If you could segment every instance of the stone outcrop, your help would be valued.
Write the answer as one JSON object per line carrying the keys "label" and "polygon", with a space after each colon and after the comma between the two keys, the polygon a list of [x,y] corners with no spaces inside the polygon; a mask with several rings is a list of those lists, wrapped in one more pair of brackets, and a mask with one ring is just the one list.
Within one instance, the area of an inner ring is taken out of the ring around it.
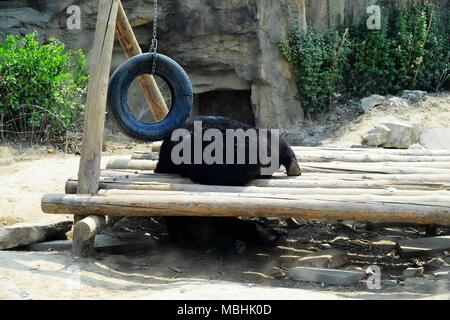
{"label": "stone outcrop", "polygon": [[398,122],[389,122],[385,123],[382,123],[376,126],[365,135],[362,138],[362,144],[371,147],[380,147],[402,149],[406,149],[413,145],[418,143],[421,131],[421,130],[417,124]]}
{"label": "stone outcrop", "polygon": [[[159,47],[161,52],[172,57],[187,70],[192,80],[196,97],[195,112],[208,110],[212,113],[232,116],[242,114],[242,121],[253,122],[259,126],[294,130],[303,119],[303,109],[296,98],[298,94],[293,73],[290,66],[282,59],[277,46],[280,41],[286,39],[295,17],[303,25],[319,31],[343,25],[354,25],[360,23],[366,12],[367,0],[286,0],[282,1],[262,0],[165,0],[160,2],[159,23]],[[36,31],[56,37],[70,48],[82,48],[89,56],[92,46],[97,14],[98,0],[14,0],[0,2],[0,38],[6,34]],[[121,0],[143,49],[148,49],[152,30],[153,0]],[[81,10],[81,30],[69,30],[66,25],[68,15],[66,11],[69,5],[78,5]],[[125,61],[120,46],[116,44],[113,62],[114,67]],[[234,110],[223,110],[227,100]],[[442,6],[450,6],[450,0],[440,0]],[[213,92],[222,92],[214,98]],[[394,3],[402,4],[403,0]],[[235,95],[238,90],[241,94]]]}
{"label": "stone outcrop", "polygon": [[[249,0],[245,1],[225,0],[216,1],[200,0],[167,0],[160,3],[159,22],[159,44],[160,52],[170,56],[183,66],[191,77],[195,95],[220,91],[247,91],[250,96],[250,105],[246,106],[238,103],[236,108],[247,108],[253,115],[255,124],[259,126],[286,129],[293,127],[303,119],[303,111],[296,97],[298,94],[292,69],[279,53],[278,43],[286,38],[293,19],[294,12],[299,11],[304,13],[303,1],[291,0],[280,2],[265,0]],[[24,33],[34,30],[60,39],[70,48],[83,48],[89,57],[92,46],[97,12],[98,0],[67,0],[61,1],[43,0],[41,1],[4,1],[0,6],[0,33]],[[122,0],[124,6],[143,49],[148,49],[152,30],[153,0]],[[81,30],[69,30],[66,26],[67,17],[66,8],[73,4],[78,5],[81,10]],[[116,44],[113,63],[115,67],[124,61],[120,46]],[[232,112],[236,114],[247,112],[239,109]]]}

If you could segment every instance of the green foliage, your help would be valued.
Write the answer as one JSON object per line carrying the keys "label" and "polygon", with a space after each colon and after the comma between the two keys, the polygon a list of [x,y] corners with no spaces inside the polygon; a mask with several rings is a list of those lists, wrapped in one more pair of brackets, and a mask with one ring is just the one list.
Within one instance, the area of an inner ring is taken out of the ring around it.
{"label": "green foliage", "polygon": [[[448,87],[450,71],[450,27],[443,12],[436,6],[429,3],[418,3],[412,0],[402,9],[391,7],[388,15],[383,7],[382,30],[367,30],[365,22],[358,27],[351,28],[347,36],[344,32],[319,33],[311,31],[306,33],[298,26],[291,32],[288,41],[280,45],[281,53],[293,65],[298,80],[299,98],[307,112],[320,112],[330,105],[330,97],[335,94],[363,96],[376,93],[383,94],[397,94],[406,89],[424,89],[428,91],[437,91]],[[337,64],[332,68],[333,62]]]}
{"label": "green foliage", "polygon": [[83,115],[83,102],[88,80],[85,57],[82,51],[74,51],[66,50],[63,44],[54,39],[49,39],[43,44],[35,34],[29,34],[21,38],[17,36],[8,35],[0,45],[0,123],[3,136],[5,139],[5,132],[9,134],[19,134],[23,137],[33,137],[41,140],[45,138],[58,139],[68,131],[78,126]]}
{"label": "green foliage", "polygon": [[[306,32],[302,28],[298,27],[290,34],[289,41],[280,44],[280,49],[283,55],[288,62],[294,65],[294,70],[298,80],[298,87],[300,92],[299,99],[305,107],[307,112],[315,112],[324,110],[332,105],[334,98],[334,94],[342,89],[344,67],[349,52],[348,48],[345,44],[345,34],[341,36],[338,31],[331,31],[322,33]],[[313,106],[316,108],[308,108]]]}

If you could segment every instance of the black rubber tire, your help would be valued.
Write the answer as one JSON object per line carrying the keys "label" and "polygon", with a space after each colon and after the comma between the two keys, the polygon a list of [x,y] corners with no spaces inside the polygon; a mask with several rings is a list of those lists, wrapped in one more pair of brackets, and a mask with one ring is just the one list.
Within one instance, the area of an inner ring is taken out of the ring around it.
{"label": "black rubber tire", "polygon": [[193,92],[191,82],[185,71],[175,61],[164,55],[158,54],[155,74],[163,79],[167,84],[171,91],[172,99],[172,106],[168,114],[162,121],[153,123],[144,123],[137,120],[130,111],[128,103],[128,91],[131,84],[135,78],[142,74],[151,73],[154,53],[146,53],[131,58],[119,67],[114,73],[110,80],[108,94],[108,102],[110,110],[120,129],[129,136],[136,139],[146,141],[155,141],[162,140],[169,136],[173,131],[183,125],[191,112],[193,103]]}

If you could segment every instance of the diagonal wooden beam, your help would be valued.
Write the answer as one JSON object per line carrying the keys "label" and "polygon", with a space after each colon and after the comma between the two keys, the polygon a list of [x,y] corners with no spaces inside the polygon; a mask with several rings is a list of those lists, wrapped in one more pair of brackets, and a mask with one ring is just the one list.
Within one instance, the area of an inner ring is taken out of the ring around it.
{"label": "diagonal wooden beam", "polygon": [[[148,74],[138,77],[138,81],[147,103],[156,121],[164,119],[168,112],[168,108],[153,76]],[[142,54],[142,51],[137,40],[121,3],[119,1],[118,15],[116,29],[116,35],[125,53],[128,58],[141,54]]]}

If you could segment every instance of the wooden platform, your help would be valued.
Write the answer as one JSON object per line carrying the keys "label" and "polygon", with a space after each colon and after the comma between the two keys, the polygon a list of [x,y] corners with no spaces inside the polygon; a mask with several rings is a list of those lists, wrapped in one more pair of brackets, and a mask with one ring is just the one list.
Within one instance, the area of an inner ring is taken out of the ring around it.
{"label": "wooden platform", "polygon": [[260,216],[303,217],[309,219],[322,219],[450,225],[450,150],[403,150],[293,147],[304,173],[299,177],[288,177],[281,171],[270,179],[258,179],[244,187],[210,186],[194,184],[188,179],[173,175],[154,174],[153,170],[157,162],[159,144],[154,144],[153,149],[109,162],[106,169],[102,170],[98,194],[93,196],[76,195],[78,180],[72,177],[66,184],[66,195],[46,195],[42,200],[42,210],[47,213],[88,215],[131,216],[162,216],[166,215],[211,216]]}

